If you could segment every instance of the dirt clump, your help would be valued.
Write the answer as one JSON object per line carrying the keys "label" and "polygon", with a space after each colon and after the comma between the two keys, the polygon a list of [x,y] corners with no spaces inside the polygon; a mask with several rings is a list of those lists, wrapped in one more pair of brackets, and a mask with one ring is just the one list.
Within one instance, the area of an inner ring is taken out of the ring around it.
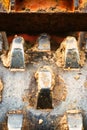
{"label": "dirt clump", "polygon": [[[67,95],[67,91],[66,86],[64,82],[64,81],[60,75],[59,77],[56,73],[55,78],[56,76],[55,80],[55,84],[52,91],[52,101],[53,107],[57,106],[60,102],[65,101]],[[36,107],[37,100],[38,92],[37,82],[35,78],[33,77],[31,81],[31,83],[28,95],[27,96],[27,100],[28,100],[31,107],[34,106],[32,107]]]}
{"label": "dirt clump", "polygon": [[11,0],[0,0],[0,2],[7,11],[9,9],[10,1]]}
{"label": "dirt clump", "polygon": [[56,106],[62,101],[65,101],[67,95],[67,91],[66,86],[64,82],[64,81],[61,76],[56,76],[56,82],[55,86],[53,90],[53,95],[52,93],[53,97],[53,105]]}
{"label": "dirt clump", "polygon": [[1,79],[0,80],[0,103],[2,100],[2,95],[3,87],[3,83]]}
{"label": "dirt clump", "polygon": [[10,59],[11,61],[10,57],[11,59],[11,54],[9,50],[8,54],[5,53],[1,55],[1,60],[4,66],[8,68],[10,65]]}
{"label": "dirt clump", "polygon": [[[56,51],[54,55],[54,58],[58,67],[65,67],[65,56],[66,58],[65,54],[66,56],[65,50],[66,52],[66,48],[67,42],[66,44],[67,40],[66,38],[61,44],[60,46]],[[85,58],[86,60],[85,55],[84,51],[79,49],[79,48],[78,46],[79,58],[78,62],[81,67],[85,64]]]}
{"label": "dirt clump", "polygon": [[65,113],[61,118],[60,116],[60,120],[58,124],[58,129],[61,130],[69,130],[68,127],[67,121],[67,117]]}

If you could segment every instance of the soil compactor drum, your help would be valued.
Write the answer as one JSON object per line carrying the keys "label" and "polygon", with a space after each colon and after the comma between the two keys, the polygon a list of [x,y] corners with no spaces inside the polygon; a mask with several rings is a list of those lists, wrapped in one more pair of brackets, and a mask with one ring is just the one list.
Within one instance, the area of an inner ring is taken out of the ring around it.
{"label": "soil compactor drum", "polygon": [[87,72],[86,74],[87,68],[87,0],[23,0],[0,0],[0,130],[87,130]]}

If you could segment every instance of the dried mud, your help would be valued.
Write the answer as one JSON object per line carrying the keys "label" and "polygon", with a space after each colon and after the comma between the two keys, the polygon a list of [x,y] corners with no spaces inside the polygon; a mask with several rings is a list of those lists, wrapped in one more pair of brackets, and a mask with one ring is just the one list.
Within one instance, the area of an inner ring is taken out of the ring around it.
{"label": "dried mud", "polygon": [[[53,87],[52,94],[52,101],[53,107],[56,107],[60,102],[65,101],[67,95],[67,91],[66,86],[61,76],[60,76],[56,73],[55,78],[56,76],[55,81],[55,86]],[[33,77],[32,78],[30,86],[29,93],[27,94],[27,98],[25,99],[29,99],[30,106],[32,107],[36,107],[37,103],[36,105],[37,101],[38,91],[38,87],[36,79]],[[59,71],[56,70],[57,73]]]}
{"label": "dried mud", "polygon": [[0,103],[2,100],[2,98],[3,86],[4,88],[2,80],[0,78]]}
{"label": "dried mud", "polygon": [[[60,46],[57,50],[54,55],[54,57],[56,61],[57,66],[60,67],[65,67],[65,55],[66,43],[64,42],[62,42]],[[79,47],[78,47],[80,59],[79,61],[79,65],[82,67],[85,63],[86,57],[85,59],[85,54],[84,50],[80,50]]]}
{"label": "dried mud", "polygon": [[9,5],[10,1],[8,0],[0,0],[0,2],[6,11],[7,10],[9,9]]}
{"label": "dried mud", "polygon": [[61,116],[58,124],[58,129],[61,130],[69,130],[68,127],[67,121],[67,117],[65,113],[62,117]]}

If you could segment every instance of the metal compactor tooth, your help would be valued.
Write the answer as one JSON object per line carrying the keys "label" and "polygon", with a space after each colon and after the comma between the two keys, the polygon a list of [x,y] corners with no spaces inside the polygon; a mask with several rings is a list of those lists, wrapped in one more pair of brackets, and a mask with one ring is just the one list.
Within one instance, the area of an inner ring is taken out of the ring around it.
{"label": "metal compactor tooth", "polygon": [[22,129],[23,125],[22,127],[23,121],[23,115],[21,114],[8,114],[8,125],[7,123],[8,127],[8,130],[22,130]]}
{"label": "metal compactor tooth", "polygon": [[17,37],[13,39],[11,51],[11,62],[10,67],[11,71],[19,70],[23,71],[25,67],[24,54],[23,43],[24,45],[24,39],[21,37]]}
{"label": "metal compactor tooth", "polygon": [[79,111],[78,113],[73,111],[74,112],[68,112],[67,118],[69,130],[83,130],[83,122],[82,115]]}
{"label": "metal compactor tooth", "polygon": [[51,71],[47,68],[43,67],[42,69],[41,67],[38,73],[38,95],[37,104],[37,108],[45,109],[48,108],[52,108],[52,77],[53,79]]}
{"label": "metal compactor tooth", "polygon": [[50,51],[51,48],[50,43],[50,38],[47,34],[43,33],[45,34],[41,34],[38,39],[37,41],[38,43],[38,51]]}
{"label": "metal compactor tooth", "polygon": [[68,67],[73,68],[78,68],[79,66],[79,61],[80,57],[79,56],[79,52],[76,39],[73,37],[67,37],[65,41],[66,45],[65,43],[66,47],[65,48],[65,67],[68,68]]}

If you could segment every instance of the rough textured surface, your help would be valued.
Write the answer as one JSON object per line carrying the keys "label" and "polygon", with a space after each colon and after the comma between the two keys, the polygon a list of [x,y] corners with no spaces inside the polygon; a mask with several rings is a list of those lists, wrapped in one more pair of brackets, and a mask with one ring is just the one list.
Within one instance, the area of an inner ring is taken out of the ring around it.
{"label": "rough textured surface", "polygon": [[10,0],[0,0],[0,2],[3,7],[3,9],[0,5],[0,11],[4,11],[2,10],[6,11],[4,10],[9,10],[9,4]]}
{"label": "rough textured surface", "polygon": [[[38,68],[38,67],[43,65],[44,64],[49,64],[49,63],[45,61],[42,63],[41,64],[40,59],[38,59],[39,61],[39,63],[28,64],[26,67],[26,68],[25,72],[10,72],[9,69],[4,68],[1,62],[0,65],[0,78],[1,76],[4,84],[4,88],[2,102],[0,105],[0,122],[5,121],[6,115],[7,112],[11,110],[27,110],[30,114],[31,112],[36,115],[37,111],[39,116],[42,112],[41,110],[30,109],[31,104],[30,103],[28,100],[28,97],[26,97],[29,91],[31,84],[34,85],[32,79],[33,77],[34,79],[34,74]],[[87,88],[85,87],[84,86],[84,82],[86,82],[86,73],[87,67],[85,62],[85,66],[79,70],[71,71],[73,70],[63,70],[59,68],[58,69],[58,73],[63,79],[66,85],[67,89],[67,95],[66,99],[62,101],[49,112],[49,109],[48,112],[50,116],[52,116],[57,117],[57,118],[64,114],[68,109],[80,109],[84,111],[83,116],[85,115],[84,120],[84,124],[86,127],[86,121],[87,105],[86,107],[87,101]],[[77,74],[81,77],[78,80],[78,81],[74,78]],[[25,100],[23,100],[23,98],[25,95]],[[47,118],[46,120],[49,122]],[[45,111],[44,111],[45,113],[47,112]],[[62,85],[62,82],[61,83]],[[45,117],[45,114],[44,115]],[[30,115],[29,116],[30,118]],[[35,117],[36,119],[36,116]]]}
{"label": "rough textured surface", "polygon": [[[7,55],[5,51],[5,53],[1,55],[1,60],[4,66],[8,68],[10,67],[11,61],[11,52],[9,51]],[[24,55],[25,59],[25,63],[29,63],[29,55],[25,54]],[[23,61],[23,63],[24,63],[24,62]],[[16,69],[15,70],[16,72]]]}
{"label": "rough textured surface", "polygon": [[[47,85],[50,90],[53,90],[54,87],[55,86],[55,74],[53,73],[53,71],[50,66],[43,66],[44,67],[38,68],[37,72],[35,73],[35,78],[36,78],[38,85],[38,90],[40,90],[42,88],[43,89],[44,87],[47,87]],[[48,72],[48,75],[46,75],[48,80],[44,80],[45,77],[45,73],[44,72]],[[42,83],[44,83],[42,86],[39,86],[39,85],[41,85],[40,81],[42,77]],[[43,72],[42,74],[41,77],[39,77],[40,75],[39,75],[39,72]],[[49,75],[50,72],[50,75]],[[50,76],[48,77],[48,76]],[[49,78],[50,77],[50,79]],[[51,82],[49,83],[49,82]],[[51,75],[51,76],[50,75]],[[43,86],[43,87],[42,87]],[[49,87],[50,86],[50,87]]]}
{"label": "rough textured surface", "polygon": [[[47,65],[51,67],[52,71],[54,72],[53,77],[55,75],[56,78],[53,79],[52,84],[53,85],[52,90],[52,104],[53,108],[59,104],[60,102],[65,100],[67,95],[66,83],[65,85],[64,81],[61,76],[58,75],[59,71],[60,70],[56,70],[58,69],[56,65],[54,64],[56,63],[52,63],[49,61],[48,62],[44,60],[41,64],[41,61],[37,63],[38,62],[34,62],[34,63],[38,65],[37,66],[39,69],[40,66],[43,67],[43,65]],[[36,108],[37,103],[38,89],[38,85],[34,77],[33,77],[36,73],[37,71],[38,73],[37,69],[35,73],[33,74],[29,90],[29,93],[27,95],[28,99],[26,100],[29,100],[30,104],[30,106]],[[47,59],[49,60],[49,58]]]}
{"label": "rough textured surface", "polygon": [[1,60],[3,64],[5,67],[9,67],[10,66],[11,56],[11,52],[9,51],[7,55],[6,53],[1,55]]}
{"label": "rough textured surface", "polygon": [[[48,0],[50,1],[46,0],[42,1],[44,0],[31,0],[27,1],[29,0],[25,0],[19,1],[21,0],[15,0],[15,5],[13,4],[14,2],[12,1],[12,7],[13,11],[15,9],[17,11],[24,11],[39,12],[49,12],[53,11],[51,12],[66,11],[74,11],[74,9],[78,9],[78,7],[83,7],[84,5],[87,1],[87,0],[69,0],[71,1],[65,0]],[[9,10],[10,2],[10,0],[0,0],[0,3],[1,1],[3,5],[6,10]]]}
{"label": "rough textured surface", "polygon": [[[86,71],[87,69],[86,60],[83,67],[78,69],[79,70],[63,70],[63,68],[57,67],[53,58],[52,59],[54,51],[53,49],[51,53],[32,52],[32,54],[30,51],[29,56],[31,57],[28,64],[26,65],[25,70],[24,72],[11,72],[7,67],[6,69],[3,65],[1,61],[0,64],[0,77],[2,80],[4,89],[3,90],[2,101],[0,104],[0,123],[5,122],[6,124],[6,115],[9,111],[18,110],[25,111],[26,114],[27,112],[27,117],[25,113],[24,115],[28,118],[25,119],[29,119],[29,122],[24,120],[24,121],[27,126],[28,127],[23,126],[28,130],[29,127],[30,129],[31,130],[37,129],[48,130],[58,130],[59,128],[63,129],[63,124],[66,129],[66,121],[62,119],[63,116],[67,110],[77,109],[82,110],[82,112],[84,120],[84,126],[86,130],[87,128],[87,122],[86,124],[87,116],[87,76]],[[56,82],[55,86],[53,90],[53,109],[39,110],[36,109],[37,90],[37,86],[36,81],[34,76],[38,69],[38,68],[44,66],[42,65],[46,66],[50,65],[51,66],[53,71],[56,75]],[[57,49],[58,44],[55,48]],[[4,123],[3,126],[5,125]]]}
{"label": "rough textured surface", "polygon": [[[57,34],[61,32],[64,33],[65,31],[65,33],[73,31],[86,31],[87,29],[87,21],[86,23],[87,19],[87,14],[85,13],[80,12],[74,13],[62,13],[64,12],[56,13],[31,13],[25,12],[27,13],[0,13],[0,29],[1,31],[4,30],[8,32],[12,32],[11,33],[15,32],[15,34],[19,32],[21,33],[22,32],[29,33],[33,33],[31,34],[38,33],[36,34],[46,32],[50,34]],[[12,18],[13,22],[11,20]]]}
{"label": "rough textured surface", "polygon": [[24,11],[39,12],[51,12],[51,11],[55,12],[58,11],[56,12],[61,11],[72,11],[74,8],[74,1],[73,0],[67,1],[69,0],[58,0],[60,1],[54,0],[48,0],[50,1],[46,0],[42,1],[44,0],[33,0],[27,1],[29,0],[24,0],[22,1],[17,1],[15,9],[17,10],[15,11]]}
{"label": "rough textured surface", "polygon": [[0,80],[0,103],[2,101],[3,89],[3,83],[1,79]]}
{"label": "rough textured surface", "polygon": [[[76,48],[78,53],[76,54],[78,54],[76,58],[79,60],[77,61],[80,66],[83,66],[85,62],[85,55],[84,50],[80,50],[78,44],[79,43],[76,43],[76,47],[73,46],[73,42],[69,43],[68,42],[68,38],[71,38],[69,37],[68,37],[65,39],[64,40],[61,44],[59,48],[57,50],[54,55],[54,57],[56,61],[57,66],[60,67],[66,67],[66,60],[67,58],[68,60],[67,56],[68,58],[68,55],[66,55],[66,51],[68,50],[65,50],[70,48],[67,48],[68,45],[66,44],[71,44],[69,45],[72,49],[73,48]],[[72,62],[73,64],[73,60],[75,60],[72,56]],[[78,67],[76,68],[80,68],[79,67],[77,64]],[[70,65],[73,66],[72,64]],[[73,68],[75,67],[70,67]],[[66,59],[65,58],[66,56]]]}

